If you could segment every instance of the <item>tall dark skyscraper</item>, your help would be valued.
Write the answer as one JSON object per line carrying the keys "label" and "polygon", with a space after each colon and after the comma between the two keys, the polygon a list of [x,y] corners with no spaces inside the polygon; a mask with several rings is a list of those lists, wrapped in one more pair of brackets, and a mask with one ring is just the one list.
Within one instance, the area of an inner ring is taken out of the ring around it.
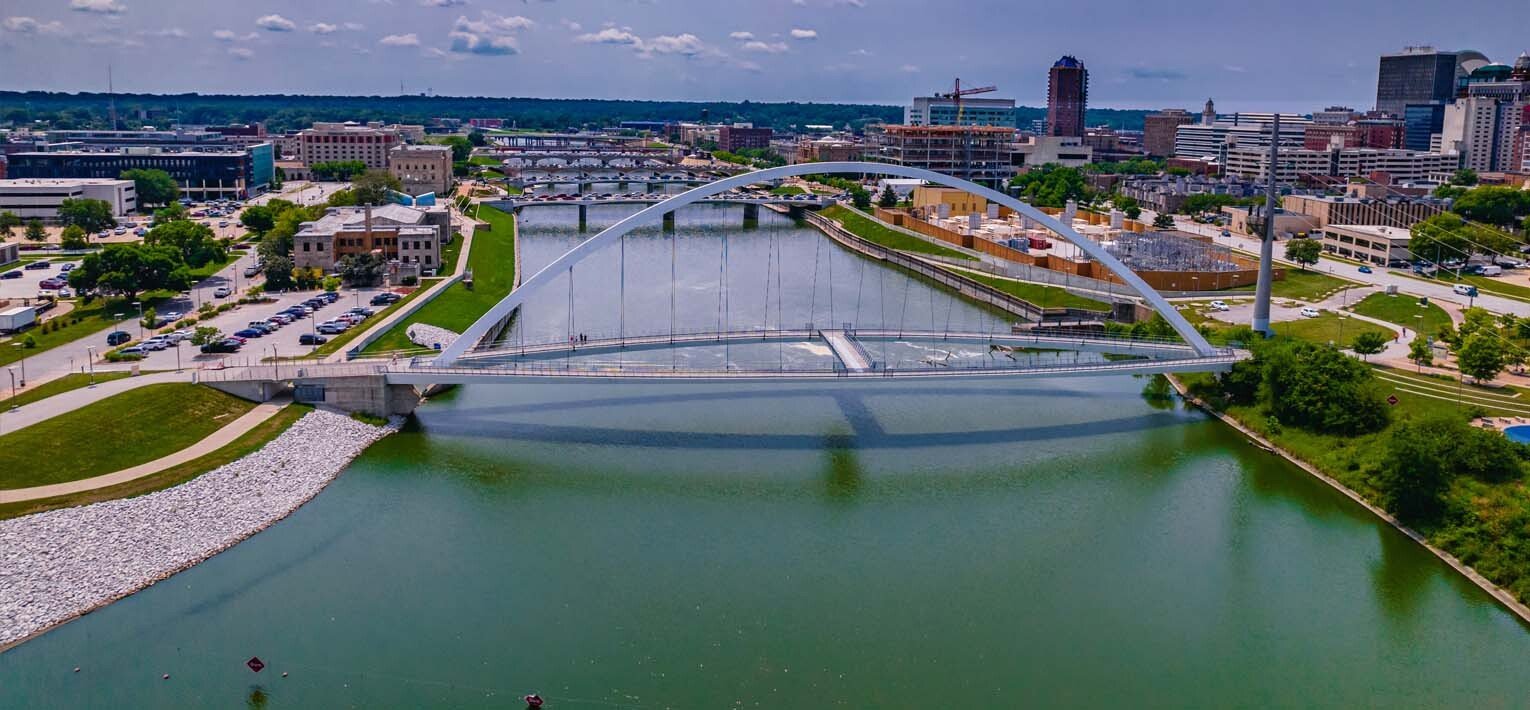
{"label": "tall dark skyscraper", "polygon": [[1407,47],[1401,53],[1382,55],[1379,62],[1376,109],[1402,118],[1408,105],[1448,104],[1456,97],[1458,82],[1473,70],[1488,63],[1485,55],[1472,50],[1440,51],[1430,47]]}
{"label": "tall dark skyscraper", "polygon": [[1047,122],[1049,136],[1084,136],[1088,84],[1088,73],[1083,63],[1072,56],[1064,56],[1052,66],[1049,75]]}

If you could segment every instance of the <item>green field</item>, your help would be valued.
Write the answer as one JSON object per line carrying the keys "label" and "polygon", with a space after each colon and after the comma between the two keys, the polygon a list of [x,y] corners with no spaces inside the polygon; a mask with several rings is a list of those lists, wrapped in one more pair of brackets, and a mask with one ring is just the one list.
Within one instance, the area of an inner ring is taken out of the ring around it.
{"label": "green field", "polygon": [[[1305,301],[1319,301],[1345,287],[1357,285],[1356,283],[1320,272],[1286,268],[1284,278],[1273,282],[1271,289],[1272,296],[1278,298],[1287,298]],[[1237,293],[1253,293],[1256,286],[1251,285],[1226,290]]]}
{"label": "green field", "polygon": [[1431,335],[1436,334],[1443,328],[1452,324],[1450,316],[1442,308],[1432,303],[1425,306],[1420,306],[1417,298],[1408,296],[1394,296],[1381,293],[1374,293],[1349,308],[1356,313],[1399,325]]}
{"label": "green field", "polygon": [[965,260],[976,261],[975,258],[959,251],[938,245],[893,229],[862,214],[838,205],[834,205],[821,210],[819,214],[838,223],[857,236],[882,246],[901,251],[935,255]]}
{"label": "green field", "polygon": [[254,403],[196,384],[164,383],[129,390],[0,437],[0,487],[8,489],[38,486],[83,479],[143,464],[187,448],[255,407]]}
{"label": "green field", "polygon": [[426,323],[461,333],[511,291],[514,280],[514,216],[492,207],[481,204],[477,218],[492,225],[492,231],[475,231],[472,250],[467,259],[475,280],[472,290],[459,282],[448,287],[446,291],[409,317],[404,319],[363,350],[363,354],[375,354],[417,348],[407,337],[406,328],[413,323]]}
{"label": "green field", "polygon": [[772,195],[787,196],[806,194],[806,192],[803,188],[796,186],[783,186],[774,188],[770,192]]}
{"label": "green field", "polygon": [[91,382],[100,383],[128,377],[131,373],[119,371],[97,372],[93,377],[86,373],[72,373],[37,386],[19,392],[16,397],[10,399],[8,389],[3,393],[6,398],[0,398],[0,409],[23,406],[59,394],[89,386]]}
{"label": "green field", "polygon": [[451,243],[447,245],[442,249],[441,261],[440,267],[437,272],[437,276],[446,277],[452,275],[455,271],[457,260],[460,254],[464,238],[458,233],[453,239]]}
{"label": "green field", "polygon": [[141,495],[174,486],[252,453],[271,441],[312,410],[308,405],[292,404],[220,449],[188,462],[129,482],[84,492],[32,501],[0,505],[0,520],[43,511]]}
{"label": "green field", "polygon": [[1365,332],[1373,332],[1385,335],[1389,341],[1396,335],[1393,331],[1378,325],[1352,318],[1341,318],[1335,313],[1325,311],[1317,318],[1300,318],[1296,320],[1272,322],[1271,326],[1277,335],[1297,338],[1320,344],[1333,342],[1345,348],[1350,347],[1358,335]]}
{"label": "green field", "polygon": [[975,272],[952,270],[957,273],[1043,308],[1071,308],[1101,311],[1109,311],[1111,306],[1107,303],[1075,295],[1059,287],[1036,284],[991,276]]}

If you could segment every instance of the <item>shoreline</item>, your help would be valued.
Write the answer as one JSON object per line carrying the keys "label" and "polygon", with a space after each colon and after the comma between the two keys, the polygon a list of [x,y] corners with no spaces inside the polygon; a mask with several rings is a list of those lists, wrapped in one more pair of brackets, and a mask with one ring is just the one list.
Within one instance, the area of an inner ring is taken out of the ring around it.
{"label": "shoreline", "polygon": [[140,496],[42,512],[0,522],[0,605],[0,654],[204,562],[276,524],[316,497],[373,443],[399,430],[398,420],[380,428],[340,414],[321,410],[308,413],[261,449],[176,486]]}
{"label": "shoreline", "polygon": [[1516,599],[1509,593],[1448,552],[1430,543],[1425,536],[1403,523],[1391,514],[1314,466],[1269,441],[1229,415],[1213,408],[1188,393],[1182,383],[1172,375],[1165,376],[1182,399],[1200,410],[1214,417],[1241,433],[1257,446],[1277,455],[1301,469],[1353,501],[1421,546],[1485,592],[1519,620],[1523,626],[1530,630],[1530,607]]}

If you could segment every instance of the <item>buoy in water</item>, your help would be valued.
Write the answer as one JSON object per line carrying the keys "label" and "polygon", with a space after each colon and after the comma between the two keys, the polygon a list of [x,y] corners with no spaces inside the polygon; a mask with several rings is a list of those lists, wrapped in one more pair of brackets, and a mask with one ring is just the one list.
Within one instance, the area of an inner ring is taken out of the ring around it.
{"label": "buoy in water", "polygon": [[544,700],[536,693],[525,695],[524,698],[528,709],[534,710],[543,706]]}

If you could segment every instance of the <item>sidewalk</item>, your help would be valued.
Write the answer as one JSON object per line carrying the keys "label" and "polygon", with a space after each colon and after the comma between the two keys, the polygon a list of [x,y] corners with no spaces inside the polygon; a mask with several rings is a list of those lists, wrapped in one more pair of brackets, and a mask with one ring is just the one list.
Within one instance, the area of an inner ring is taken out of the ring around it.
{"label": "sidewalk", "polygon": [[222,448],[250,431],[273,416],[288,404],[289,400],[276,400],[260,404],[242,416],[188,448],[150,462],[115,472],[77,481],[19,489],[0,490],[0,504],[16,503],[84,492],[127,482],[163,471],[194,460]]}

